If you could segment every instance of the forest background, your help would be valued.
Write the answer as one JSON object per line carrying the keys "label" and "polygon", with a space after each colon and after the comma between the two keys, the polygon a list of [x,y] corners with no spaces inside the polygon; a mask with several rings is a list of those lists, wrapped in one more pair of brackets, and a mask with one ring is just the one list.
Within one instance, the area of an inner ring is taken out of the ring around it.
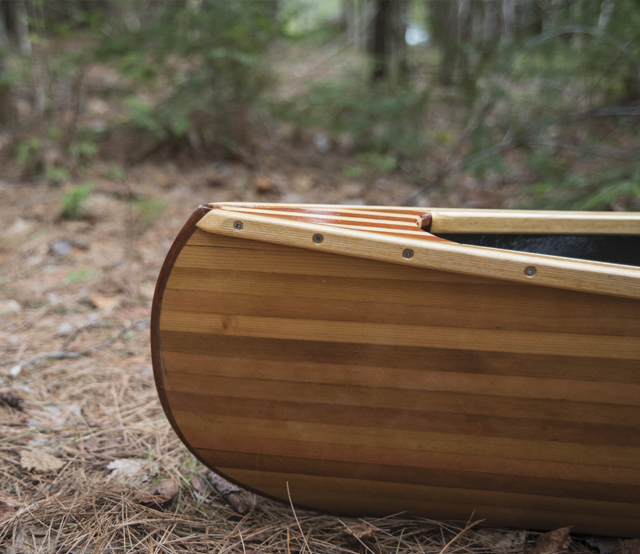
{"label": "forest background", "polygon": [[[240,0],[0,0],[0,521],[0,552],[87,551],[350,552],[524,552],[540,535],[532,531],[495,531],[397,518],[363,522],[298,511],[248,495],[249,512],[232,505],[175,437],[159,406],[150,369],[147,321],[156,278],[172,239],[200,202],[245,201],[632,211],[640,209],[640,0]],[[616,541],[575,537],[551,548],[608,553],[618,547]]]}

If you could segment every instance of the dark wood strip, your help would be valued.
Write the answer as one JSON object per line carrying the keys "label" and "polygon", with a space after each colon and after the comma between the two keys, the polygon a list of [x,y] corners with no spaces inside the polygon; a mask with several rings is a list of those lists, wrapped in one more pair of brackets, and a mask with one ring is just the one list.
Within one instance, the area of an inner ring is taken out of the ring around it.
{"label": "dark wood strip", "polygon": [[[248,441],[217,436],[215,441],[218,446],[216,450],[198,449],[201,457],[213,467],[229,467],[252,470],[258,468],[262,471],[276,473],[285,473],[399,483],[480,491],[484,490],[518,494],[533,494],[543,496],[636,504],[640,502],[640,486],[554,479],[544,479],[439,469],[427,469],[371,462],[372,457],[368,463],[356,463],[318,458],[317,452],[310,452],[306,458],[286,455],[288,445],[270,443],[266,448],[262,448],[259,440]],[[280,449],[284,449],[280,455],[272,455]]]}
{"label": "dark wood strip", "polygon": [[242,476],[243,480],[253,480],[257,487],[266,487],[281,486],[289,481],[293,499],[297,487],[306,490],[340,492],[350,492],[360,494],[370,494],[374,492],[382,496],[392,496],[409,500],[419,498],[423,500],[460,504],[467,503],[478,508],[492,506],[503,508],[521,509],[591,515],[603,517],[619,517],[640,520],[640,504],[614,503],[590,500],[547,497],[547,496],[489,491],[464,490],[441,487],[435,487],[387,482],[374,482],[362,479],[354,479],[310,476],[293,473],[274,473],[237,469],[234,474]]}
{"label": "dark wood strip", "polygon": [[[347,424],[351,426],[432,432],[477,436],[519,438],[526,436],[532,440],[630,447],[640,447],[640,422],[636,428],[530,419],[482,416],[459,413],[442,413],[429,410],[427,405],[421,410],[365,407],[339,404],[339,397],[334,404],[323,404],[301,396],[289,396],[285,391],[284,398],[296,398],[298,402],[282,400],[278,401],[255,398],[230,398],[222,396],[225,392],[223,387],[209,386],[197,381],[187,387],[183,386],[187,374],[170,374],[165,384],[170,404],[175,409],[199,413],[284,421],[295,421],[308,423]],[[211,391],[213,394],[203,394],[193,391]],[[182,391],[191,388],[191,393]]]}
{"label": "dark wood strip", "polygon": [[523,438],[488,437],[424,432],[405,430],[311,423],[202,414],[175,409],[173,413],[181,429],[203,448],[216,449],[215,442],[211,440],[211,435],[222,431],[242,436],[310,443],[330,443],[336,445],[347,445],[441,453],[541,461],[605,467],[620,467],[640,470],[640,449],[627,447],[588,445],[547,441],[539,441]]}
{"label": "dark wood strip", "polygon": [[[472,475],[477,474],[515,480],[523,479],[530,483],[544,482],[573,483],[580,489],[580,483],[598,484],[597,490],[605,491],[630,486],[633,490],[640,485],[640,469],[598,466],[575,463],[567,463],[459,454],[365,446],[367,445],[336,444],[325,442],[309,442],[238,435],[232,435],[222,428],[217,431],[189,431],[194,446],[206,450],[222,450],[241,453],[306,458],[320,462],[324,460],[344,462],[355,465],[362,464],[378,464],[382,466],[396,466],[436,472],[451,472]],[[609,490],[609,485],[616,485]]]}
{"label": "dark wood strip", "polygon": [[[554,512],[549,510],[534,510],[523,508],[488,506],[479,504],[432,501],[425,495],[417,495],[413,499],[383,495],[373,490],[364,492],[309,490],[305,488],[306,480],[301,476],[297,479],[291,478],[280,485],[260,486],[264,493],[288,502],[285,482],[289,482],[294,503],[301,507],[314,505],[317,509],[332,512],[339,506],[339,513],[343,515],[385,517],[398,513],[440,520],[459,520],[463,522],[483,520],[484,525],[502,525],[521,528],[553,529],[564,526],[571,526],[573,532],[608,535],[619,537],[632,537],[640,535],[640,519]],[[246,471],[230,473],[234,478],[249,479]]]}
{"label": "dark wood strip", "polygon": [[372,367],[415,370],[434,369],[445,372],[507,375],[546,378],[561,378],[589,381],[640,384],[640,370],[636,360],[617,360],[551,355],[487,352],[433,348],[334,343],[328,348],[326,342],[227,336],[218,336],[201,333],[190,333],[171,331],[160,331],[163,351],[191,355],[216,356],[261,361],[266,360],[299,363],[333,364],[343,366]]}

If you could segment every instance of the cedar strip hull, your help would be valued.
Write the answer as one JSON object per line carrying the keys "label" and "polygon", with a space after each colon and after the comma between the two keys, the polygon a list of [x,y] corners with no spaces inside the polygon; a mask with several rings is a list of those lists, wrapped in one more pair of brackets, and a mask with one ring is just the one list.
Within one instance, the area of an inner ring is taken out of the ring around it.
{"label": "cedar strip hull", "polygon": [[[385,516],[400,512],[438,519],[486,518],[487,523],[552,529],[570,525],[579,532],[627,536],[640,536],[640,300],[563,290],[386,263],[207,233],[194,227],[209,208],[204,207],[192,217],[174,243],[158,281],[152,316],[152,357],[159,394],[169,420],[185,444],[204,463],[235,482],[258,493],[288,502],[287,482],[294,504],[343,514]],[[419,211],[396,212],[414,217]]]}

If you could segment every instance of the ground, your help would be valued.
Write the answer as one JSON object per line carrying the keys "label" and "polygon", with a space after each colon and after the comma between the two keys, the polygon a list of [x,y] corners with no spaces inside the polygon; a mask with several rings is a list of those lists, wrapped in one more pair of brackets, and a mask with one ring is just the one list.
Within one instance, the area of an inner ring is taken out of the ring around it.
{"label": "ground", "polygon": [[[523,551],[537,539],[539,533],[519,531],[498,532],[469,525],[405,519],[400,516],[381,520],[355,520],[293,509],[246,493],[248,512],[243,515],[207,480],[205,468],[192,457],[174,434],[162,411],[153,383],[149,347],[149,315],[156,278],[172,240],[198,203],[225,200],[271,199],[322,202],[348,201],[350,189],[333,184],[330,172],[312,165],[279,167],[274,160],[260,176],[240,164],[220,163],[183,170],[174,164],[133,166],[120,180],[108,180],[108,168],[97,165],[92,171],[96,188],[84,207],[83,220],[61,219],[61,188],[6,178],[0,182],[0,364],[0,512],[0,546],[7,552],[110,552],[125,548],[135,552],[359,552],[450,552]],[[568,548],[577,552],[590,550],[586,542],[575,538]],[[148,199],[162,200],[163,209]]]}

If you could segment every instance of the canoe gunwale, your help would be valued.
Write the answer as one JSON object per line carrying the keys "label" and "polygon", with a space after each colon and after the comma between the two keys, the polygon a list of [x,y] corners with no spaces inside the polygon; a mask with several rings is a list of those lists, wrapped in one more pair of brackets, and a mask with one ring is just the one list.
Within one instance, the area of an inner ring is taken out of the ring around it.
{"label": "canoe gunwale", "polygon": [[[197,222],[197,227],[206,232],[235,237],[399,264],[562,289],[640,299],[640,268],[631,266],[581,260],[483,247],[462,245],[438,240],[418,240],[411,237],[400,237],[351,229],[335,227],[329,224],[302,222],[249,213],[232,211],[232,206],[211,205],[212,209]],[[312,237],[320,232],[323,238],[321,242],[314,241]],[[235,224],[242,221],[241,229]]]}

